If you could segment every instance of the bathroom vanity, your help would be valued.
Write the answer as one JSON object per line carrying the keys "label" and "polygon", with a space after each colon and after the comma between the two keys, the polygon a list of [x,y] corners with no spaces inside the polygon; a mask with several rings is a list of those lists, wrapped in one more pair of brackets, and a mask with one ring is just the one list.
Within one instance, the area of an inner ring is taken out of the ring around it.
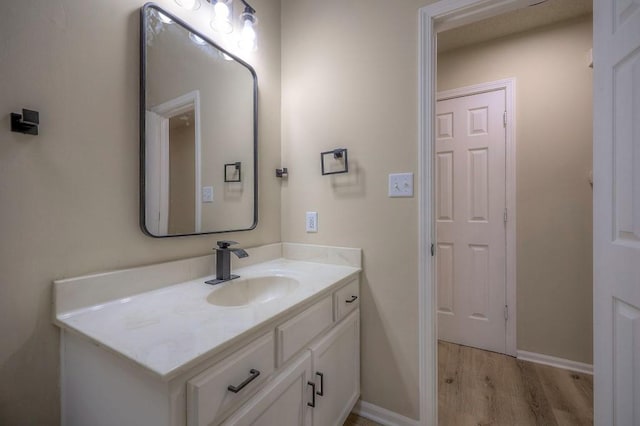
{"label": "bathroom vanity", "polygon": [[62,418],[65,425],[279,425],[342,425],[358,398],[360,390],[359,323],[359,298],[360,250],[282,243],[247,250],[250,257],[234,261],[233,270],[241,278],[213,286],[203,283],[212,276],[215,261],[213,255],[54,282],[55,322],[61,329]]}

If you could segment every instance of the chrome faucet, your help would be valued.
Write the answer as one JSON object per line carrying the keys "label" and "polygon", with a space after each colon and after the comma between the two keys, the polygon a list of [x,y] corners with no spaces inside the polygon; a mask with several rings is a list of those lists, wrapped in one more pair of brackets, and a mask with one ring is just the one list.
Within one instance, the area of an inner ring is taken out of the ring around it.
{"label": "chrome faucet", "polygon": [[231,275],[231,253],[233,253],[239,258],[244,258],[249,256],[245,250],[240,248],[230,248],[230,246],[238,243],[234,241],[223,240],[221,241],[217,241],[218,248],[213,248],[216,252],[216,278],[205,282],[205,283],[213,285],[239,278],[239,275]]}

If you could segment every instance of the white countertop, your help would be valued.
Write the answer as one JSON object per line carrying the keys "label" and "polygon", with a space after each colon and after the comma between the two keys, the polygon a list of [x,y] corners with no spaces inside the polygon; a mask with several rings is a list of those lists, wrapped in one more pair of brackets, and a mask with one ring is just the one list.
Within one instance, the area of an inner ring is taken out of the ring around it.
{"label": "white countertop", "polygon": [[63,328],[77,332],[129,359],[167,380],[205,358],[213,355],[231,341],[245,335],[276,316],[304,303],[325,290],[346,282],[357,275],[361,269],[356,267],[285,259],[281,258],[233,270],[234,274],[247,278],[269,275],[279,275],[297,279],[301,283],[294,292],[282,298],[262,303],[235,307],[216,306],[207,302],[207,297],[212,293],[226,286],[234,286],[234,281],[212,286],[203,282],[214,277],[209,276],[96,305],[58,314],[55,322]]}

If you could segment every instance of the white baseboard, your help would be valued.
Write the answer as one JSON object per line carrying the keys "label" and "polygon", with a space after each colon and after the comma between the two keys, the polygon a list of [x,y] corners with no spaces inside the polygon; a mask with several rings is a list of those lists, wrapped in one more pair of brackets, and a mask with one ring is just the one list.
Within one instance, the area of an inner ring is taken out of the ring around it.
{"label": "white baseboard", "polygon": [[517,358],[524,361],[528,361],[573,371],[593,375],[593,365],[547,355],[520,350],[517,350]]}
{"label": "white baseboard", "polygon": [[370,403],[361,400],[357,402],[352,411],[355,414],[386,426],[418,426],[419,422],[391,411],[385,409]]}

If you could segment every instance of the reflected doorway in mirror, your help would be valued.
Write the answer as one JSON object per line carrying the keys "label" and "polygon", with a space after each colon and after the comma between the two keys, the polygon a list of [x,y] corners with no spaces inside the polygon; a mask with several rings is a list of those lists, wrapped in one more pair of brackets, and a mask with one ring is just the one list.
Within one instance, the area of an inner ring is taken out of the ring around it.
{"label": "reflected doorway in mirror", "polygon": [[201,143],[200,120],[200,95],[197,90],[185,94],[156,106],[146,113],[146,224],[149,231],[157,235],[198,233],[201,229]]}

